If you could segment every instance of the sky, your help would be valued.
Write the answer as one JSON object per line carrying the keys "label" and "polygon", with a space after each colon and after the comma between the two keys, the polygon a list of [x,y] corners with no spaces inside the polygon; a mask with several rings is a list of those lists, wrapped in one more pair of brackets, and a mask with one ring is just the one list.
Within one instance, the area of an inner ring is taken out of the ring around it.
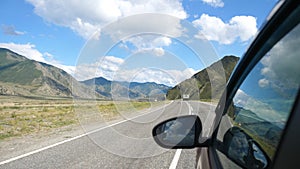
{"label": "sky", "polygon": [[75,0],[2,0],[0,8],[0,47],[7,48],[31,59],[53,65],[62,69],[74,76],[78,80],[85,80],[95,77],[102,77],[112,80],[147,82],[149,81],[173,86],[226,55],[242,56],[265,22],[267,17],[277,2],[277,0],[177,0],[128,0],[91,0],[86,2]]}

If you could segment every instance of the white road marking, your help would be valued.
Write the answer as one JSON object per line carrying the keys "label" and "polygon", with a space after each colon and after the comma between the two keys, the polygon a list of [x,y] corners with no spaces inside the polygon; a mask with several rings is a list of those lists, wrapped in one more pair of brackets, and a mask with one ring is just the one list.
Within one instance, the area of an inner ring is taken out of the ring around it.
{"label": "white road marking", "polygon": [[216,103],[205,102],[201,102],[199,103],[211,106],[216,106]]}
{"label": "white road marking", "polygon": [[182,150],[183,149],[177,149],[172,161],[170,166],[169,169],[176,169],[178,163]]}
{"label": "white road marking", "polygon": [[[170,166],[169,169],[176,169],[178,163],[182,150],[183,149],[177,149],[172,161]],[[185,102],[188,106],[189,111],[189,115],[192,115],[192,111],[193,109],[191,105],[187,102]]]}
{"label": "white road marking", "polygon": [[192,107],[188,102],[184,102],[188,105],[189,113],[187,114],[192,115],[193,113],[192,114],[193,109]]}
{"label": "white road marking", "polygon": [[[77,139],[91,134],[107,128],[120,124],[145,115],[153,112],[155,111],[151,111],[139,115],[132,118],[120,121],[110,125],[106,126],[100,128],[77,136],[60,142],[44,147],[27,153],[14,157],[4,161],[0,162],[0,166],[1,165],[12,162],[19,159],[35,154],[40,152],[57,146],[63,144]],[[170,103],[162,107],[163,108],[164,108],[174,102],[172,100]]]}

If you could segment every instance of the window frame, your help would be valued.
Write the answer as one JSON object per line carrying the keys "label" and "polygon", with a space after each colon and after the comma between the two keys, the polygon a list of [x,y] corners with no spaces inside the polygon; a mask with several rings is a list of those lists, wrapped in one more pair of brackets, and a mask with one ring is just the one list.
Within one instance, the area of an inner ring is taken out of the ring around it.
{"label": "window frame", "polygon": [[[280,1],[281,6],[268,22],[264,26],[250,46],[233,72],[234,72],[230,78],[225,90],[219,102],[215,111],[216,115],[212,136],[212,143],[216,142],[217,135],[220,123],[223,116],[227,111],[231,102],[237,91],[246,78],[252,70],[271,48],[295,27],[300,23],[300,5],[299,1],[288,0],[281,3]],[[283,156],[277,152],[284,152],[284,146],[285,148],[287,143],[294,140],[289,140],[286,136],[294,137],[289,135],[289,132],[296,129],[300,127],[300,124],[296,122],[292,124],[293,121],[295,121],[294,116],[299,116],[300,112],[299,111],[300,107],[299,103],[300,99],[300,91],[297,95],[296,99],[289,117],[281,140],[279,143],[271,168],[273,168],[277,163],[281,164],[286,164],[288,156]],[[223,168],[217,153],[216,147],[214,143],[212,146],[208,148],[208,155],[210,160],[210,164],[211,168]],[[300,139],[300,133],[297,131],[299,137]],[[283,160],[280,158],[284,158]],[[296,160],[295,162],[300,160]]]}

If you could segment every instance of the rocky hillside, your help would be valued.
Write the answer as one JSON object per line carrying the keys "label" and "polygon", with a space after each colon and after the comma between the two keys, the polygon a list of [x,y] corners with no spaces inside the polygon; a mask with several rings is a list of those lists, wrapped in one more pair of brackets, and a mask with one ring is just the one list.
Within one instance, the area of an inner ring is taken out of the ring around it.
{"label": "rocky hillside", "polygon": [[195,100],[204,99],[202,100],[218,99],[221,95],[224,89],[226,83],[239,59],[238,57],[234,56],[225,56],[225,57],[206,68],[197,73],[190,78],[180,83],[171,89],[167,93],[167,98],[172,100],[175,99],[180,99],[184,95],[188,95],[190,99]]}
{"label": "rocky hillside", "polygon": [[[43,63],[27,59],[27,58],[11,51],[7,49],[1,48],[0,49],[0,94],[3,95],[36,96],[67,97],[73,96],[86,98],[92,96],[92,91],[86,87],[82,84],[78,82],[70,75],[64,71],[60,69],[50,65]],[[72,85],[76,86],[76,90],[72,90]]]}

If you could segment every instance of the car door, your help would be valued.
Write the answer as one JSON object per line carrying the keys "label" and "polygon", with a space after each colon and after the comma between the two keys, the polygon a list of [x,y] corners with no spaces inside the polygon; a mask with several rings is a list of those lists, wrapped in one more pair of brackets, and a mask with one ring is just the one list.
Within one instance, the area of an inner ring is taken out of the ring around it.
{"label": "car door", "polygon": [[[222,168],[226,169],[241,168],[271,168],[276,167],[278,162],[282,158],[280,153],[285,147],[288,141],[287,138],[291,128],[296,129],[292,124],[297,112],[296,109],[299,98],[300,70],[300,47],[299,2],[293,1],[287,1],[268,23],[246,53],[243,59],[237,68],[228,85],[228,93],[224,94],[224,98],[219,104],[216,111],[222,116],[216,118],[215,129],[213,136],[212,146],[208,148],[211,168]],[[290,166],[286,163],[287,168],[296,166]],[[293,145],[295,148],[300,146]],[[298,134],[300,130],[296,130]]]}

